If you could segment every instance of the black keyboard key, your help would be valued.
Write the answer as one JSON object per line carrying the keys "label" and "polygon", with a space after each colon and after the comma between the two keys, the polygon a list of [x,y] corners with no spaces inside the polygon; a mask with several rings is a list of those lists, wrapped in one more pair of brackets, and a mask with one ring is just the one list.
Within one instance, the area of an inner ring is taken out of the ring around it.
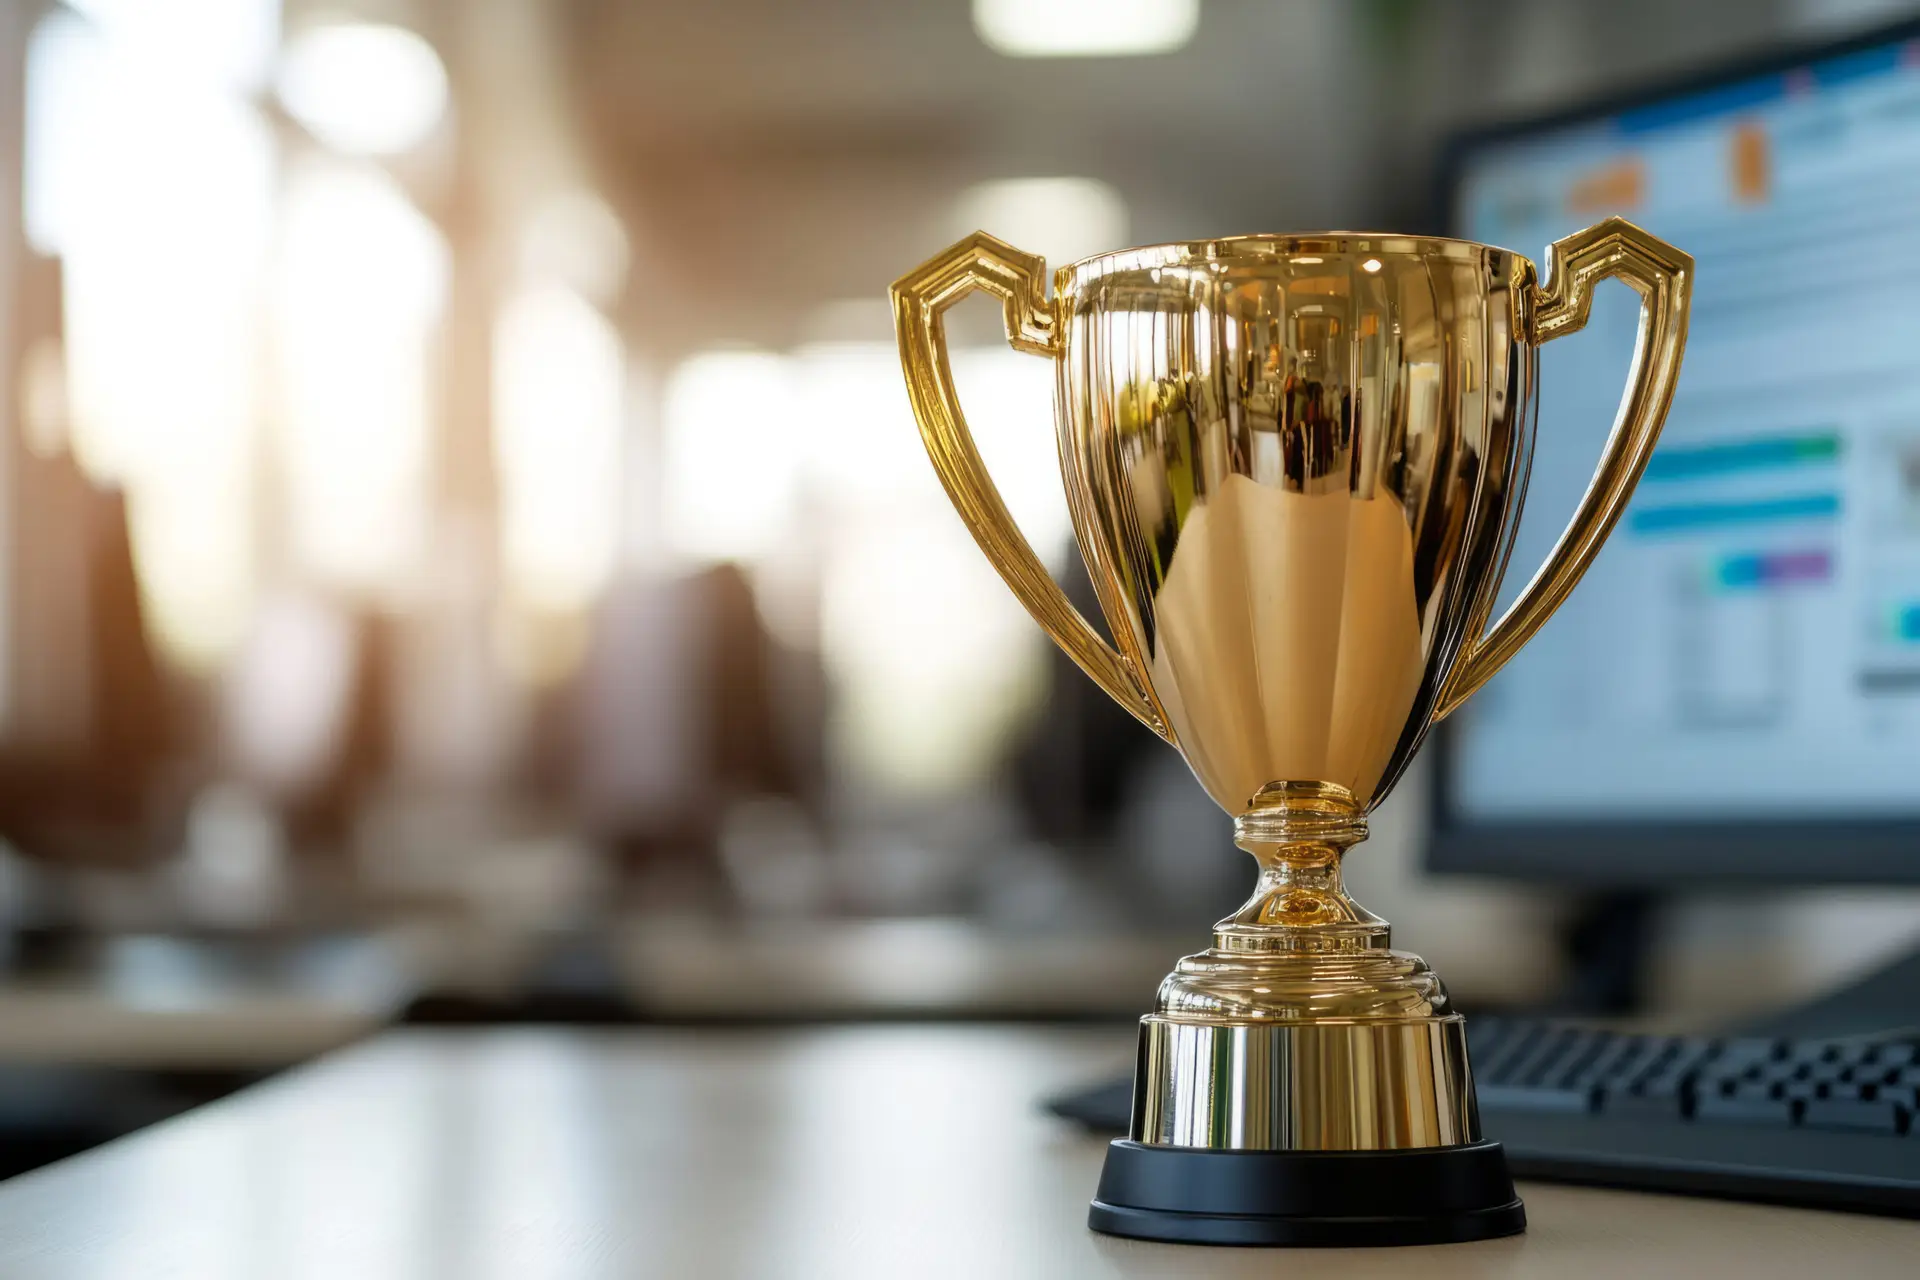
{"label": "black keyboard key", "polygon": [[1905,1085],[1881,1085],[1873,1090],[1874,1100],[1890,1102],[1912,1112],[1920,1113],[1920,1087]]}
{"label": "black keyboard key", "polygon": [[1583,1114],[1592,1109],[1594,1095],[1592,1090],[1568,1088],[1545,1088],[1505,1084],[1477,1085],[1476,1092],[1482,1106],[1521,1111]]}
{"label": "black keyboard key", "polygon": [[1572,1083],[1586,1085],[1603,1086],[1624,1075],[1632,1074],[1641,1062],[1650,1059],[1647,1042],[1640,1037],[1620,1035],[1607,1036],[1597,1050],[1579,1070]]}
{"label": "black keyboard key", "polygon": [[1610,1091],[1605,1093],[1601,1100],[1600,1110],[1605,1116],[1613,1118],[1677,1121],[1683,1118],[1685,1113],[1685,1094],[1676,1088],[1671,1090],[1650,1092],[1630,1091]]}
{"label": "black keyboard key", "polygon": [[1572,1052],[1576,1051],[1582,1041],[1589,1033],[1561,1030],[1557,1030],[1535,1043],[1526,1054],[1508,1065],[1505,1074],[1511,1081],[1527,1085],[1554,1084],[1553,1074],[1556,1067]]}
{"label": "black keyboard key", "polygon": [[1861,1086],[1895,1082],[1898,1078],[1898,1069],[1878,1066],[1873,1064],[1852,1064],[1844,1067],[1836,1079],[1857,1087]]}
{"label": "black keyboard key", "polygon": [[1697,1120],[1721,1123],[1738,1123],[1760,1125],[1790,1125],[1794,1123],[1799,1104],[1796,1100],[1767,1096],[1737,1095],[1732,1096],[1704,1095],[1696,1099],[1694,1114]]}
{"label": "black keyboard key", "polygon": [[1872,1101],[1817,1099],[1806,1102],[1801,1122],[1808,1127],[1897,1133],[1901,1117],[1900,1108],[1890,1101]]}
{"label": "black keyboard key", "polygon": [[1523,1026],[1516,1033],[1500,1041],[1491,1042],[1491,1048],[1477,1065],[1482,1079],[1488,1081],[1504,1081],[1514,1078],[1513,1068],[1532,1048],[1537,1042],[1552,1034],[1551,1030],[1535,1025]]}
{"label": "black keyboard key", "polygon": [[1804,1078],[1811,1073],[1812,1064],[1804,1061],[1784,1060],[1758,1064],[1745,1073],[1746,1078],[1772,1083]]}
{"label": "black keyboard key", "polygon": [[1717,1059],[1728,1064],[1743,1064],[1788,1058],[1790,1051],[1788,1043],[1783,1041],[1754,1039],[1733,1039],[1721,1043]]}
{"label": "black keyboard key", "polygon": [[1580,1087],[1579,1082],[1591,1083],[1590,1077],[1594,1074],[1597,1066],[1611,1061],[1611,1051],[1625,1038],[1611,1034],[1594,1032],[1584,1035],[1563,1057],[1556,1067],[1557,1083],[1566,1087]]}
{"label": "black keyboard key", "polygon": [[1690,1068],[1719,1053],[1719,1042],[1703,1037],[1679,1037],[1668,1039],[1661,1058],[1668,1066],[1678,1068]]}

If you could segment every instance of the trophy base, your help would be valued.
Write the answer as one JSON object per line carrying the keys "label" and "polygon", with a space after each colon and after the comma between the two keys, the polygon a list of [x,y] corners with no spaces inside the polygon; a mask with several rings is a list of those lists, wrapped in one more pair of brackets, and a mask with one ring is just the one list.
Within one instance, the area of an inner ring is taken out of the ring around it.
{"label": "trophy base", "polygon": [[1236,820],[1236,840],[1262,863],[1261,880],[1248,904],[1215,926],[1213,947],[1182,959],[1159,988],[1154,1012],[1142,1019],[1129,1137],[1110,1146],[1088,1223],[1097,1232],[1150,1240],[1228,1245],[1375,1246],[1460,1242],[1516,1234],[1526,1225],[1501,1146],[1481,1139],[1464,1022],[1429,966],[1416,955],[1391,950],[1387,924],[1356,906],[1339,884],[1339,855],[1366,833],[1364,817],[1345,790],[1321,782],[1263,787],[1279,799]]}
{"label": "trophy base", "polygon": [[1245,1246],[1368,1247],[1468,1242],[1522,1233],[1527,1223],[1499,1143],[1488,1141],[1437,1148],[1357,1151],[1252,1151],[1160,1146],[1119,1139],[1111,1143],[1088,1221],[1091,1229],[1110,1235],[1163,1242]]}

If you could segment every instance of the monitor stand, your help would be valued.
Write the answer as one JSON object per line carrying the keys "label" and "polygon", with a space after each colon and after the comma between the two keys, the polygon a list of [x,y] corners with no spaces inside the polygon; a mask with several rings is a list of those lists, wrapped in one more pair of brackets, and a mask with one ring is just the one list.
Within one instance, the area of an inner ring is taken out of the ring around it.
{"label": "monitor stand", "polygon": [[1629,1016],[1642,1008],[1649,984],[1650,962],[1658,901],[1655,894],[1645,891],[1620,891],[1588,895],[1579,900],[1559,931],[1561,948],[1565,957],[1565,977],[1547,1006],[1556,1016]]}

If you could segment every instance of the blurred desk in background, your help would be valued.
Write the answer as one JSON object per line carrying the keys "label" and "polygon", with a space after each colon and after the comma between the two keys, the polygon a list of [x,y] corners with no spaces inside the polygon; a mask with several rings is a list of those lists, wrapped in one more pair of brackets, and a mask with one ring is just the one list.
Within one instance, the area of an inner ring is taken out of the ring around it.
{"label": "blurred desk in background", "polygon": [[409,944],[399,936],[369,935],[307,940],[238,939],[138,936],[103,939],[78,962],[0,981],[0,1063],[185,1071],[262,1071],[289,1066],[354,1041],[386,1025],[398,1015],[419,980]]}
{"label": "blurred desk in background", "polygon": [[1748,1277],[1908,1276],[1920,1251],[1920,1223],[1598,1190],[1525,1185],[1532,1230],[1516,1239],[1424,1249],[1278,1252],[1148,1245],[1095,1236],[1083,1223],[1105,1145],[1040,1114],[1035,1099],[1110,1070],[1131,1055],[1131,1033],[1104,1029],[868,1027],[778,1030],[395,1032],[142,1133],[0,1186],[0,1270],[12,1280],[114,1280],[119,1276],[466,1275],[866,1277],[1289,1276],[1598,1277],[1719,1273]]}
{"label": "blurred desk in background", "polygon": [[1109,933],[1009,933],[988,929],[960,918],[803,922],[755,927],[639,921],[616,931],[614,946],[621,988],[644,1015],[662,1020],[871,1018],[1135,1019],[1146,1012],[1162,979],[1181,956],[1204,945],[1204,931]]}

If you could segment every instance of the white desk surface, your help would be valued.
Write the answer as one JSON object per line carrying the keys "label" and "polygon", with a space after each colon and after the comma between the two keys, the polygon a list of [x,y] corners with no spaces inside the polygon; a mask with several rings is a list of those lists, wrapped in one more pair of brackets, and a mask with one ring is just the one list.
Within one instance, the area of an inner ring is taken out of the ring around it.
{"label": "white desk surface", "polygon": [[1684,1276],[1854,1278],[1920,1275],[1920,1222],[1526,1184],[1531,1232],[1509,1240],[1434,1248],[1355,1251],[1228,1250],[1139,1244],[1094,1235],[1083,1223],[1104,1146],[1035,1111],[1036,1096],[1111,1071],[1129,1058],[1129,1036],[1109,1030],[883,1027],[769,1030],[394,1032],[160,1126],[0,1186],[0,1274],[11,1280],[301,1280],[343,1276],[359,1280],[600,1280],[611,1277],[987,1277],[1536,1277]]}

